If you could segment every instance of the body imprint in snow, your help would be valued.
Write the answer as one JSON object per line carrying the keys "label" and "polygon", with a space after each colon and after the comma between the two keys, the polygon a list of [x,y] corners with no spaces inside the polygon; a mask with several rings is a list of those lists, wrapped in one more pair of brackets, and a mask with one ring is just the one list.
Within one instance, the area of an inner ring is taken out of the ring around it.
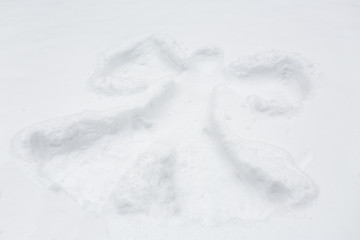
{"label": "body imprint in snow", "polygon": [[[258,118],[263,120],[270,119],[294,118],[299,113],[312,90],[311,65],[299,55],[273,51],[262,53],[234,62],[227,67],[223,67],[223,53],[221,49],[213,48],[200,49],[190,54],[174,41],[154,36],[123,45],[107,57],[89,80],[90,90],[107,98],[120,98],[131,95],[134,99],[132,106],[100,111],[88,111],[36,124],[21,131],[14,140],[13,145],[22,165],[26,167],[33,176],[46,186],[60,188],[84,206],[97,211],[106,211],[125,216],[129,215],[186,219],[204,224],[220,224],[232,219],[253,220],[263,219],[277,208],[292,207],[309,204],[317,195],[317,187],[308,175],[298,167],[291,154],[281,147],[250,138],[247,131],[243,130],[248,122]],[[233,131],[228,125],[228,117],[232,112],[244,116],[244,121],[236,122],[239,131]]]}

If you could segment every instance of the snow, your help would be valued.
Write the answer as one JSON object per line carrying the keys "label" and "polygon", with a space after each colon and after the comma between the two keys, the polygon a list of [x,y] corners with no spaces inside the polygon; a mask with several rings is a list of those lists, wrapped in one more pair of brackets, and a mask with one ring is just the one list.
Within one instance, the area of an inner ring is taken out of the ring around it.
{"label": "snow", "polygon": [[360,215],[358,209],[360,172],[358,143],[360,139],[357,88],[359,75],[357,71],[359,7],[355,1],[229,1],[196,1],[192,2],[138,1],[43,1],[5,1],[1,2],[0,62],[3,67],[0,72],[3,110],[1,147],[4,155],[0,163],[0,239],[296,239],[357,239],[360,235],[357,225]]}

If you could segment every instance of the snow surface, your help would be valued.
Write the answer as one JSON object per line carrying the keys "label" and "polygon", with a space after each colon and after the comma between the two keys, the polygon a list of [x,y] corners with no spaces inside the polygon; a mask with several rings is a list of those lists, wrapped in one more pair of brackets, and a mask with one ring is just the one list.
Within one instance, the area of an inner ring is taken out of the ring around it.
{"label": "snow surface", "polygon": [[79,1],[2,1],[1,6],[1,62],[3,67],[0,72],[4,114],[2,144],[5,156],[0,163],[0,239],[276,239],[358,239],[360,166],[357,160],[359,139],[357,81],[359,6],[355,1],[319,1],[287,2],[278,0],[265,2],[214,1],[174,2],[157,1],[89,2]]}

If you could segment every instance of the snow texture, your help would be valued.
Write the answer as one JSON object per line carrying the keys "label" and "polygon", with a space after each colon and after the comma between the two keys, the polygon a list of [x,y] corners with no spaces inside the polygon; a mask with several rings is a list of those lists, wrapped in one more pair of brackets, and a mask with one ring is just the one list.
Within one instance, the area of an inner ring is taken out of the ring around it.
{"label": "snow texture", "polygon": [[[39,123],[25,129],[16,136],[13,145],[22,165],[40,182],[53,189],[62,189],[86,208],[102,212],[108,212],[124,215],[146,216],[150,218],[168,217],[193,221],[207,225],[224,223],[232,219],[255,220],[263,219],[275,210],[309,204],[316,198],[318,190],[311,178],[301,169],[286,150],[270,143],[249,139],[246,131],[234,132],[228,125],[231,114],[239,114],[245,119],[274,119],[296,117],[313,88],[312,65],[297,54],[271,51],[244,58],[224,67],[222,50],[217,48],[202,48],[190,54],[183,50],[180,44],[159,36],[151,36],[124,44],[105,59],[89,80],[89,86],[95,93],[111,98],[122,98],[130,95],[135,97],[132,105],[103,111],[88,111]],[[235,123],[245,128],[245,122]]]}

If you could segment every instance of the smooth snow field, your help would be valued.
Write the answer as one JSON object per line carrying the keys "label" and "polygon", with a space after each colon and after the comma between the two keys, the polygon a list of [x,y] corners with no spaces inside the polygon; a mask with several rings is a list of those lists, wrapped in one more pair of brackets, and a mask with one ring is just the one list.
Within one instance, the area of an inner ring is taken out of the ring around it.
{"label": "smooth snow field", "polygon": [[1,109],[0,168],[0,239],[9,240],[203,240],[318,240],[360,240],[360,72],[360,2],[353,0],[287,1],[283,0],[229,1],[165,1],[161,0],[104,1],[0,0],[0,105]]}

